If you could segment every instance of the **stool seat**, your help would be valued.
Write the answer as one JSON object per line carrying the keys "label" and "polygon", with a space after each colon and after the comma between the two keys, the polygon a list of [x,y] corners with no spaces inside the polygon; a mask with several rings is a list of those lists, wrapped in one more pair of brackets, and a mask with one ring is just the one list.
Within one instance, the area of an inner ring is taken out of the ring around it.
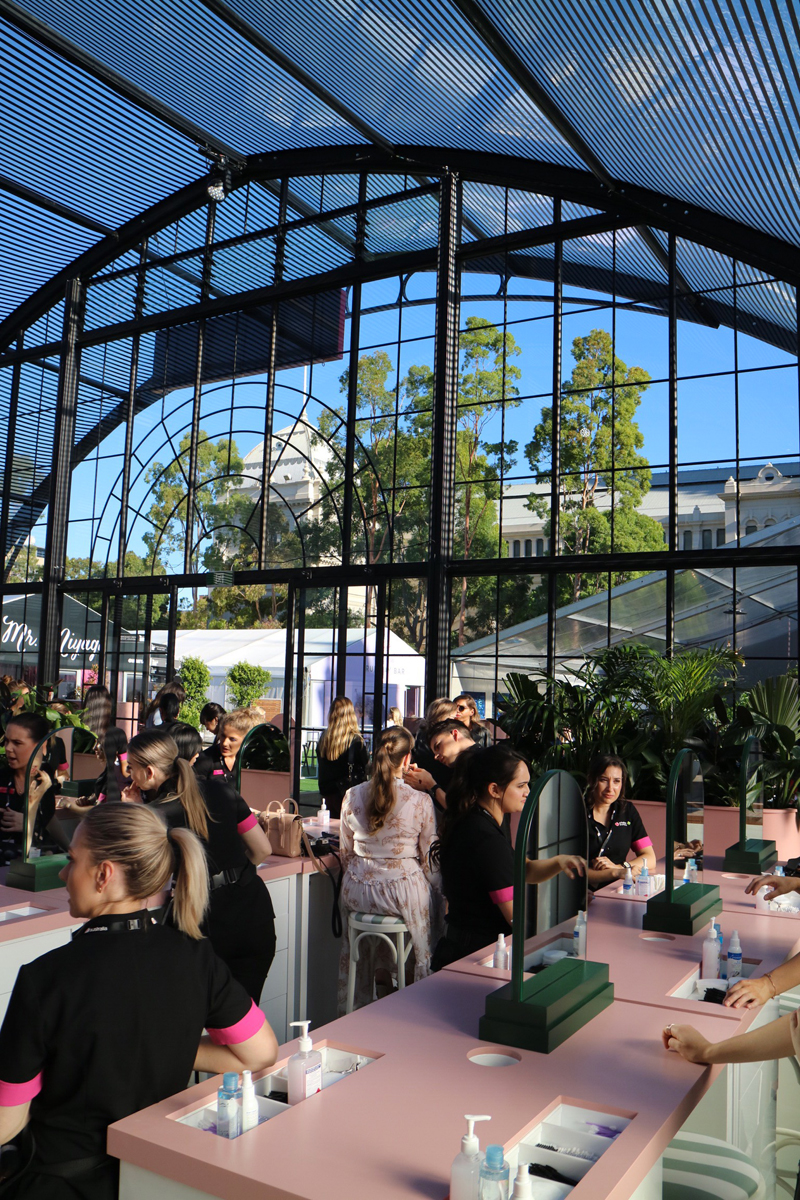
{"label": "stool seat", "polygon": [[[351,910],[347,916],[350,948],[346,1010],[347,1014],[353,1011],[355,999],[356,973],[360,955],[360,944],[364,938],[377,938],[386,945],[391,953],[396,972],[398,990],[405,987],[405,967],[412,948],[409,928],[401,917],[395,914],[357,912]],[[409,935],[408,944],[405,936]]]}
{"label": "stool seat", "polygon": [[387,914],[379,914],[360,912],[353,912],[349,914],[350,923],[389,926],[393,927],[398,930],[407,930],[405,923],[399,916]]}
{"label": "stool seat", "polygon": [[755,1200],[764,1194],[764,1182],[760,1173],[749,1157],[732,1145],[719,1139],[692,1133],[678,1133],[664,1153],[662,1161],[663,1177],[662,1200]]}

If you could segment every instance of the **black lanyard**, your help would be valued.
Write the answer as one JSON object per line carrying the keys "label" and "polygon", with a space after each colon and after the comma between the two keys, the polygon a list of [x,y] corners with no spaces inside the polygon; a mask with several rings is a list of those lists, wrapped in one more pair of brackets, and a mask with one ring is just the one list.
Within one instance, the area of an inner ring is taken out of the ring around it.
{"label": "black lanyard", "polygon": [[73,940],[77,937],[92,933],[127,932],[136,932],[145,933],[149,931],[153,920],[147,911],[143,913],[130,916],[121,915],[98,918],[93,919],[72,934]]}
{"label": "black lanyard", "polygon": [[[616,809],[616,804],[614,804],[611,810],[609,820],[609,826],[605,836],[595,857],[601,857],[611,838],[614,830],[614,818],[617,814]],[[596,830],[605,828],[592,817],[592,821]]]}

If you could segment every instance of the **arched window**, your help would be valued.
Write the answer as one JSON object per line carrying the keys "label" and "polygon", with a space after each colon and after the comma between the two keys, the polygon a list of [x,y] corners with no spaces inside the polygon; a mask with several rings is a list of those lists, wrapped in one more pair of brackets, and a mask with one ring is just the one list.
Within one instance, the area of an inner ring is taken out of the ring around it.
{"label": "arched window", "polygon": [[683,534],[683,551],[692,550],[693,546],[692,530],[685,530]]}
{"label": "arched window", "polygon": [[753,523],[747,523],[745,531],[745,535],[749,536],[758,532],[758,528],[757,524]]}
{"label": "arched window", "polygon": [[521,556],[521,544],[519,540],[513,540],[513,548],[512,552],[514,557],[516,558]]}
{"label": "arched window", "polygon": [[532,544],[532,539],[525,539],[525,557],[531,557],[533,553]]}
{"label": "arched window", "polygon": [[716,531],[716,543],[717,547],[724,546],[725,542],[725,528],[718,528]]}
{"label": "arched window", "polygon": [[538,538],[536,541],[536,556],[544,556],[544,539]]}
{"label": "arched window", "polygon": [[702,549],[706,550],[712,548],[712,532],[709,528],[702,531]]}

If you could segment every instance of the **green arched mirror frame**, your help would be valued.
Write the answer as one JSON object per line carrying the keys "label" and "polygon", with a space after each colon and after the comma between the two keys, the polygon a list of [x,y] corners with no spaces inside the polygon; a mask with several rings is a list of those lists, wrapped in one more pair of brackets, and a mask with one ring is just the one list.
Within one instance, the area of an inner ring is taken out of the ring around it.
{"label": "green arched mirror frame", "polygon": [[553,770],[540,777],[533,786],[521,815],[515,842],[513,918],[512,926],[511,981],[487,997],[485,1015],[480,1019],[479,1036],[489,1041],[544,1053],[549,1053],[613,1002],[614,990],[610,982],[608,965],[570,956],[546,967],[533,976],[525,977],[525,936],[527,924],[528,885],[526,881],[527,853],[531,831],[542,798],[557,787],[560,803],[574,802],[584,805],[582,794],[573,777],[566,772]]}
{"label": "green arched mirror frame", "polygon": [[23,810],[22,857],[9,864],[6,879],[6,886],[37,892],[64,886],[58,875],[67,861],[67,855],[63,853],[40,856],[31,852],[41,796],[31,802],[31,783],[46,761],[49,752],[56,752],[57,730],[53,730],[37,742],[26,767],[24,788],[26,800]]}
{"label": "green arched mirror frame", "polygon": [[268,723],[261,723],[252,727],[246,734],[239,749],[235,762],[235,784],[237,791],[241,792],[241,774],[243,769],[249,769],[286,772],[290,770],[290,754],[288,742],[281,732],[274,726]]}
{"label": "green arched mirror frame", "polygon": [[743,746],[740,768],[738,793],[739,805],[739,837],[737,842],[725,851],[724,870],[762,875],[778,860],[776,841],[763,839],[763,817],[764,795],[763,769],[764,759],[762,747],[758,738],[750,736]]}
{"label": "green arched mirror frame", "polygon": [[715,915],[722,911],[722,903],[718,885],[686,882],[675,888],[674,842],[686,840],[686,818],[691,804],[696,807],[701,801],[701,779],[698,760],[694,750],[685,747],[677,754],[672,762],[666,790],[666,837],[665,888],[649,899],[643,919],[643,928],[654,931],[693,935]]}

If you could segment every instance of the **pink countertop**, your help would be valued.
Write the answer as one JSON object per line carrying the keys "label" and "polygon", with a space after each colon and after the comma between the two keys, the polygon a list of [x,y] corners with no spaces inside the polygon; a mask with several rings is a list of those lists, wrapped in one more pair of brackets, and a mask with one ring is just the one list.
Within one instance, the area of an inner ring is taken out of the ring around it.
{"label": "pink countertop", "polygon": [[[123,1160],[216,1196],[244,1200],[368,1200],[407,1200],[414,1195],[444,1200],[448,1191],[450,1166],[464,1131],[463,1112],[488,1112],[492,1123],[482,1128],[480,1141],[513,1144],[538,1115],[562,1098],[583,1106],[636,1114],[631,1123],[572,1193],[576,1200],[628,1200],[715,1077],[717,1070],[693,1066],[662,1050],[659,1031],[674,1017],[673,1008],[617,1001],[549,1056],[516,1050],[518,1065],[502,1068],[477,1066],[467,1056],[482,1045],[476,1030],[493,980],[446,971],[317,1030],[317,1040],[383,1056],[359,1072],[231,1142],[169,1119],[214,1098],[216,1080],[210,1080],[109,1127],[108,1151]],[[752,1011],[732,1019],[714,1009],[697,1014],[696,1026],[713,1041],[728,1036],[751,1023]],[[297,1048],[294,1041],[282,1049],[279,1063]],[[623,1045],[625,1070],[619,1070]]]}
{"label": "pink countertop", "polygon": [[[775,912],[765,913],[757,913],[754,896],[746,895],[744,890],[748,884],[756,875],[727,872],[722,871],[722,858],[711,857],[702,872],[702,882],[719,886],[724,912],[758,915],[762,919],[773,917],[796,922],[800,931],[800,911],[796,914]],[[647,901],[637,897],[629,898],[622,895],[622,881],[615,881],[598,890],[594,895],[594,901],[610,901],[627,905],[643,905]],[[663,873],[663,862],[658,869]]]}
{"label": "pink countertop", "polygon": [[66,891],[63,887],[36,893],[16,888],[0,885],[0,913],[27,907],[46,910],[42,913],[10,919],[0,920],[0,943],[23,937],[33,936],[75,924],[76,918],[70,916]]}

